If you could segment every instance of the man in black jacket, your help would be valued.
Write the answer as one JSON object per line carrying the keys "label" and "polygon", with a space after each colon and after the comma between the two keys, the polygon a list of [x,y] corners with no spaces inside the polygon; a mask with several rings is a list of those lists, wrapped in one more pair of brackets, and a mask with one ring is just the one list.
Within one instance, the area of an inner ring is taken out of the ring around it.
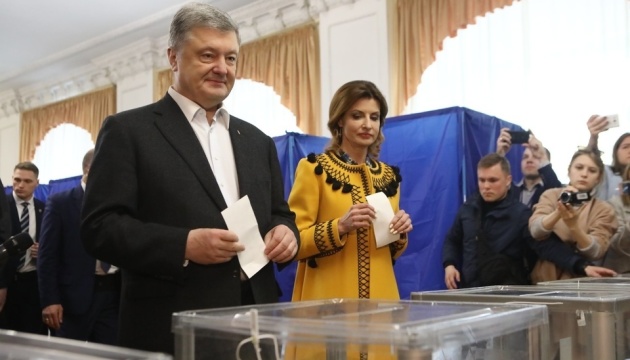
{"label": "man in black jacket", "polygon": [[[469,287],[506,284],[526,284],[529,272],[529,265],[535,261],[535,256],[529,247],[533,242],[528,229],[528,220],[531,214],[531,210],[509,194],[512,181],[509,163],[506,158],[498,154],[494,153],[485,156],[479,161],[477,169],[479,192],[461,206],[454,222],[445,239],[443,251],[443,264],[445,271],[445,281],[447,288]],[[489,271],[488,266],[493,267],[494,271]]]}
{"label": "man in black jacket", "polygon": [[[531,209],[539,200],[542,193],[548,189],[562,187],[562,185],[557,176],[552,168],[550,161],[550,153],[534,135],[530,135],[529,141],[524,146],[526,147],[521,160],[521,170],[524,178],[518,183],[512,184],[512,195],[516,197]],[[504,157],[511,148],[511,136],[508,128],[502,128],[497,141],[497,148],[496,152]]]}

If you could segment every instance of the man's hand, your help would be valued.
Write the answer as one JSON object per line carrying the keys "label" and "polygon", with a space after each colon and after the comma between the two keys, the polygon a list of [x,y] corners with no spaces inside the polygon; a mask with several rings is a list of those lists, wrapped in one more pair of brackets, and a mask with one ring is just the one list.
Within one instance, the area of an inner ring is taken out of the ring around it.
{"label": "man's hand", "polygon": [[34,259],[38,257],[38,243],[35,243],[29,248],[30,252],[30,257]]}
{"label": "man's hand", "polygon": [[458,288],[457,283],[460,282],[460,274],[458,270],[452,265],[450,265],[445,268],[445,283],[448,289],[456,289]]}
{"label": "man's hand", "polygon": [[186,247],[185,258],[186,259],[196,263],[205,265],[210,264],[215,264],[227,262],[239,252],[245,250],[244,245],[238,242],[238,236],[233,232],[221,229],[214,229],[202,228],[189,231]]}
{"label": "man's hand", "polygon": [[46,307],[42,310],[42,322],[50,328],[56,330],[60,329],[61,324],[63,321],[63,308],[61,304],[53,304]]}
{"label": "man's hand", "polygon": [[529,139],[528,143],[526,145],[531,151],[533,156],[538,159],[539,159],[541,164],[546,164],[550,161],[544,148],[541,141],[532,134]]}
{"label": "man's hand", "polygon": [[272,261],[278,263],[283,263],[289,261],[294,258],[298,250],[297,240],[293,231],[285,225],[278,225],[269,231],[264,237],[265,247],[265,255]]}
{"label": "man's hand", "polygon": [[509,133],[509,129],[507,128],[502,128],[500,132],[499,136],[497,139],[496,149],[496,153],[497,153],[502,156],[505,156],[510,149],[511,145],[511,136]]}
{"label": "man's hand", "polygon": [[617,275],[618,274],[614,271],[610,269],[602,267],[590,265],[585,267],[584,271],[588,277],[612,277]]}

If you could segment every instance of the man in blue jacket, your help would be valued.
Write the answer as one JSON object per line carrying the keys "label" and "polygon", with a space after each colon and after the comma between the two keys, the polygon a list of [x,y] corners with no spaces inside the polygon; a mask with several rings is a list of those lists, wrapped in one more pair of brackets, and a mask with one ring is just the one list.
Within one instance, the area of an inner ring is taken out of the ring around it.
{"label": "man in blue jacket", "polygon": [[117,345],[119,304],[120,300],[120,275],[115,266],[100,261],[89,255],[84,248],[80,234],[81,210],[85,186],[95,150],[91,149],[84,156],[82,164],[83,176],[79,185],[68,190],[56,193],[48,197],[41,231],[38,263],[40,301],[42,309],[42,319],[47,326],[55,331],[56,336],[78,340],[113,345]]}

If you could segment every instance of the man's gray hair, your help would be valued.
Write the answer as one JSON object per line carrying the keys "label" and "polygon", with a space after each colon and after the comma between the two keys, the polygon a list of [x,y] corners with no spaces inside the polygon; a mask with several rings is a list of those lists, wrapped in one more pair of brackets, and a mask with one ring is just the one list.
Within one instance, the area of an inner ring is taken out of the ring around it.
{"label": "man's gray hair", "polygon": [[169,47],[175,49],[179,49],[185,40],[188,33],[195,27],[203,27],[210,28],[226,32],[235,32],[239,46],[241,40],[237,25],[227,12],[221,10],[209,4],[197,2],[193,2],[185,5],[175,14],[171,23],[169,41]]}

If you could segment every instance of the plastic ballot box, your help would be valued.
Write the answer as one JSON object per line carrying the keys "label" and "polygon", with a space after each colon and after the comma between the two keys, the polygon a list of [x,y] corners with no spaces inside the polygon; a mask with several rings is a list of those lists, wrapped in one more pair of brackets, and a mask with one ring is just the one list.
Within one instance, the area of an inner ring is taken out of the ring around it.
{"label": "plastic ballot box", "polygon": [[586,288],[600,289],[618,291],[630,291],[630,277],[627,273],[622,275],[613,277],[602,277],[598,278],[586,277],[568,279],[542,282],[538,283],[538,285],[546,286],[549,285],[559,287]]}
{"label": "plastic ballot box", "polygon": [[548,329],[547,307],[536,305],[513,305],[442,302],[389,301],[349,299],[331,299],[327,300],[271,304],[252,307],[237,307],[176,313],[173,317],[173,329],[176,347],[175,353],[176,359],[295,359],[299,360],[386,359],[539,359],[542,349],[526,343],[531,338],[540,345]]}
{"label": "plastic ballot box", "polygon": [[628,339],[628,330],[630,315],[630,292],[600,289],[580,289],[567,286],[555,287],[550,285],[540,286],[496,286],[451,290],[412,293],[411,299],[429,301],[451,301],[477,303],[477,302],[513,304],[543,304],[549,308],[549,352],[543,355],[547,359],[630,359],[630,343]]}
{"label": "plastic ballot box", "polygon": [[102,360],[106,359],[115,360],[172,360],[171,356],[166,354],[140,351],[126,348],[79,341],[47,336],[23,333],[7,330],[0,330],[0,360]]}

